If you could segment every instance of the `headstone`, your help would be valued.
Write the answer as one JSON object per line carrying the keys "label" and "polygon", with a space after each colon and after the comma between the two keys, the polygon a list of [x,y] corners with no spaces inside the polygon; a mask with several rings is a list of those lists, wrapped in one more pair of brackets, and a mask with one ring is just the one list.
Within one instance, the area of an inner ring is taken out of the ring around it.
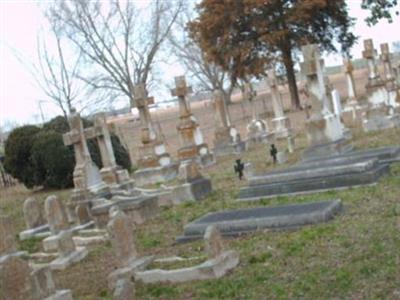
{"label": "headstone", "polygon": [[291,229],[306,225],[314,224],[329,221],[342,210],[342,203],[339,199],[335,200],[286,205],[270,207],[261,207],[222,211],[209,213],[199,218],[184,226],[184,234],[176,239],[179,242],[186,242],[202,238],[209,226],[215,226],[223,236],[239,236],[243,234],[267,229],[272,230]]}
{"label": "headstone", "polygon": [[357,105],[357,94],[355,86],[355,84],[353,72],[354,68],[351,59],[346,56],[344,57],[343,58],[343,69],[345,74],[348,92],[348,96],[347,105],[349,106],[353,106]]}
{"label": "headstone", "polygon": [[0,264],[0,300],[36,300],[33,295],[32,284],[30,277],[30,273],[31,271],[28,262],[18,257],[11,256],[7,256]]}
{"label": "headstone", "polygon": [[107,197],[110,193],[108,186],[102,180],[101,175],[97,167],[92,161],[88,147],[82,121],[79,114],[73,109],[68,119],[71,131],[63,135],[64,145],[73,145],[74,147],[75,160],[76,162],[73,174],[74,188],[68,208],[68,216],[71,221],[75,219],[75,206],[79,203],[91,198],[93,196]]}
{"label": "headstone", "polygon": [[0,256],[3,255],[12,253],[17,251],[16,245],[16,241],[14,236],[11,224],[12,224],[11,221],[10,217],[0,215]]}
{"label": "headstone", "polygon": [[159,135],[156,131],[150,115],[149,105],[154,104],[154,97],[149,97],[146,89],[145,84],[139,84],[134,87],[134,98],[135,102],[130,106],[138,108],[141,122],[141,138],[142,144],[139,148],[139,157],[138,164],[140,168],[145,168],[171,165],[171,159],[169,153],[166,152],[166,148]]}
{"label": "headstone", "polygon": [[287,162],[288,158],[288,156],[286,151],[279,151],[277,154],[277,163],[279,164],[283,164]]}
{"label": "headstone", "polygon": [[[367,92],[368,108],[366,112],[364,113],[362,123],[364,131],[369,132],[388,128],[399,127],[400,125],[400,115],[394,113],[394,111],[390,104],[389,94],[386,88],[385,83],[381,78],[378,72],[375,59],[376,51],[374,48],[372,39],[364,40],[364,45],[363,58],[367,60],[369,73],[368,80],[366,87]],[[384,54],[384,59],[386,59],[386,55]]]}
{"label": "headstone", "polygon": [[268,125],[266,121],[262,120],[259,116],[258,110],[255,102],[256,92],[253,88],[252,84],[248,81],[244,86],[243,98],[250,103],[252,112],[252,118],[250,122],[247,126],[247,146],[250,147],[258,143],[266,143],[271,141],[274,137],[273,133],[269,131]]}
{"label": "headstone", "polygon": [[215,113],[216,124],[215,128],[214,149],[215,155],[235,154],[243,152],[245,149],[245,143],[241,141],[240,135],[236,128],[232,126],[228,109],[226,103],[223,91],[219,90],[215,90],[213,93],[213,102]]}
{"label": "headstone", "polygon": [[222,237],[219,231],[216,226],[212,225],[211,225],[207,227],[207,228],[204,235],[205,246],[205,250],[207,254],[209,259],[212,259],[216,257],[224,251],[224,245],[222,239]]}
{"label": "headstone", "polygon": [[133,237],[133,227],[130,219],[120,210],[113,213],[107,227],[118,264],[118,267],[122,268],[130,264],[137,256],[137,252],[134,244]]}
{"label": "headstone", "polygon": [[384,66],[384,72],[386,84],[386,88],[388,92],[388,105],[394,108],[395,108],[400,106],[400,95],[399,93],[394,71],[392,65],[388,43],[384,43],[380,45],[381,49],[381,61],[383,62]]}
{"label": "headstone", "polygon": [[209,152],[208,146],[204,141],[198,122],[192,113],[187,99],[187,95],[192,92],[192,89],[186,85],[185,76],[175,77],[175,89],[171,90],[172,95],[178,97],[179,105],[179,122],[177,127],[179,135],[181,147],[178,150],[178,157],[181,162],[185,160],[197,160],[202,165],[210,165],[215,163],[213,155]]}
{"label": "headstone", "polygon": [[78,221],[80,225],[86,224],[91,221],[92,218],[91,217],[87,205],[84,205],[78,204],[76,207],[75,211]]}
{"label": "headstone", "polygon": [[340,95],[338,91],[339,90],[334,89],[331,91],[333,104],[334,114],[340,117],[342,112],[341,100]]}
{"label": "headstone", "polygon": [[33,197],[28,197],[25,201],[23,205],[23,211],[26,225],[28,229],[32,229],[41,226],[45,224],[45,220],[44,220],[40,206],[37,200]]}
{"label": "headstone", "polygon": [[274,115],[274,119],[272,119],[273,129],[274,127],[274,133],[276,138],[285,138],[291,135],[291,129],[290,122],[289,118],[284,115],[283,106],[277,78],[274,69],[268,70],[267,86],[269,86],[271,92],[272,100]]}
{"label": "headstone", "polygon": [[327,156],[338,153],[343,153],[351,150],[353,148],[349,144],[347,133],[348,131],[341,122],[340,117],[333,113],[331,87],[324,75],[324,63],[319,54],[318,46],[314,44],[310,44],[302,47],[304,61],[301,65],[302,73],[306,77],[308,93],[312,104],[312,113],[310,117],[306,122],[306,131],[307,137],[310,147],[304,153],[302,158],[307,159],[317,156]]}
{"label": "headstone", "polygon": [[72,233],[68,231],[64,230],[58,234],[58,250],[60,257],[67,257],[76,250],[76,248],[72,237]]}
{"label": "headstone", "polygon": [[51,195],[46,198],[45,202],[45,206],[46,218],[47,218],[51,233],[54,235],[58,234],[60,231],[68,228],[68,222],[66,213],[64,205],[62,203],[58,197],[54,195]]}

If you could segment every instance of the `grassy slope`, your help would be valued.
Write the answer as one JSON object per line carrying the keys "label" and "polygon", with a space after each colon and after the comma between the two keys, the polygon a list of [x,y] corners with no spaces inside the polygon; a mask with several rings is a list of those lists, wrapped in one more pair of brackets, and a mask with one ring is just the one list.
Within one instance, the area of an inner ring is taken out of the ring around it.
{"label": "grassy slope", "polygon": [[[214,191],[205,201],[185,204],[170,208],[164,208],[158,218],[137,228],[135,234],[138,250],[141,255],[156,254],[159,258],[171,255],[198,256],[203,254],[201,242],[173,246],[174,238],[181,233],[185,224],[207,212],[233,208],[303,202],[313,200],[342,198],[346,212],[329,223],[305,227],[297,231],[283,232],[261,232],[226,241],[228,246],[239,251],[241,260],[239,267],[227,276],[218,280],[202,281],[176,285],[164,284],[148,285],[136,284],[137,299],[278,299],[297,298],[316,299],[339,298],[399,298],[400,264],[400,238],[397,234],[400,224],[400,163],[392,166],[392,176],[384,178],[374,186],[296,197],[281,197],[250,203],[235,203],[239,187],[246,182],[238,182],[233,173],[233,157],[225,157],[215,166],[206,171],[212,178]],[[112,270],[114,262],[112,250],[108,244],[93,249],[85,261],[62,272],[56,273],[58,287],[72,288],[76,300],[110,299],[106,283],[106,276]],[[0,192],[0,210],[12,215],[16,232],[24,228],[21,205],[30,192],[19,187]],[[366,134],[359,132],[353,134],[355,148],[368,148],[398,143],[400,139],[400,130],[388,130],[380,133]],[[244,161],[251,161],[259,173],[273,167],[267,160],[267,149],[263,145],[243,155]],[[290,158],[289,163],[296,161],[305,146],[304,137],[299,137],[296,142],[299,149]],[[68,198],[68,191],[58,192],[63,200]],[[35,193],[43,201],[45,193]]]}

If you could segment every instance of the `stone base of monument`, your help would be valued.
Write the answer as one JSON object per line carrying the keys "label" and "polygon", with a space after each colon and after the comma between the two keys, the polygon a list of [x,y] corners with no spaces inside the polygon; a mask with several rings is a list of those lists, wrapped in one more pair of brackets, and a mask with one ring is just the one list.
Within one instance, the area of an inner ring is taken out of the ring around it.
{"label": "stone base of monument", "polygon": [[240,189],[239,196],[239,200],[249,201],[272,197],[294,195],[319,192],[327,190],[341,189],[363,185],[368,185],[376,183],[382,176],[389,173],[390,168],[388,163],[382,163],[376,158],[367,159],[362,159],[355,157],[345,158],[330,160],[319,160],[301,164],[293,167],[268,173],[264,175],[250,178],[248,186]]}
{"label": "stone base of monument", "polygon": [[139,271],[135,273],[135,280],[145,283],[179,283],[197,280],[203,280],[220,278],[236,267],[239,263],[239,255],[236,251],[228,250],[219,254],[214,258],[206,260],[204,263],[190,267],[172,270],[153,269],[151,270]]}
{"label": "stone base of monument", "polygon": [[57,290],[56,293],[50,296],[43,299],[44,300],[73,300],[71,291],[69,290]]}
{"label": "stone base of monument", "polygon": [[246,145],[245,141],[239,141],[241,142],[224,144],[215,145],[213,152],[215,155],[216,156],[221,156],[233,154],[238,154],[243,153],[246,149]]}
{"label": "stone base of monument", "polygon": [[109,211],[112,206],[116,205],[128,215],[132,218],[132,221],[136,224],[142,224],[148,220],[153,218],[159,214],[158,200],[156,196],[145,196],[143,195],[138,197],[125,197],[119,196],[112,198],[112,201],[96,206],[91,209],[91,214],[93,218],[97,228],[105,228],[109,220]]}
{"label": "stone base of monument", "polygon": [[248,124],[247,129],[248,133],[247,134],[246,147],[249,148],[255,145],[255,144],[264,143],[269,143],[273,141],[275,137],[273,133],[269,132],[267,132],[267,126],[265,121],[261,120],[253,120]]}
{"label": "stone base of monument", "polygon": [[76,247],[75,251],[72,252],[66,256],[62,256],[52,261],[49,265],[50,269],[55,270],[64,270],[73,264],[79,262],[85,258],[88,254],[88,250],[84,247]]}
{"label": "stone base of monument", "polygon": [[122,279],[134,277],[136,272],[142,270],[144,270],[147,266],[153,262],[154,258],[153,256],[144,256],[146,257],[141,257],[137,258],[130,262],[127,266],[120,268],[117,269],[108,275],[108,286],[110,290],[113,290],[116,286],[117,282]]}
{"label": "stone base of monument", "polygon": [[215,158],[213,154],[213,153],[208,152],[205,154],[200,154],[197,158],[198,163],[203,167],[207,167],[215,164],[216,163]]}
{"label": "stone base of monument", "polygon": [[140,169],[134,172],[133,176],[135,181],[136,185],[141,186],[155,184],[170,181],[176,178],[178,171],[178,164],[169,164],[169,165],[151,168]]}
{"label": "stone base of monument", "polygon": [[25,230],[19,233],[19,238],[20,240],[24,240],[32,238],[43,238],[47,237],[51,235],[48,224],[46,224],[44,225],[38,226],[38,227]]}
{"label": "stone base of monument", "polygon": [[281,118],[276,118],[272,119],[273,132],[276,139],[284,139],[291,135],[291,131],[290,120],[288,117],[279,117]]}
{"label": "stone base of monument", "polygon": [[342,203],[340,199],[335,200],[278,206],[272,207],[263,207],[244,209],[222,211],[209,213],[184,226],[184,234],[176,239],[177,242],[188,242],[202,238],[208,226],[213,225],[220,231],[223,236],[237,236],[248,233],[267,229],[272,230],[292,229],[307,225],[326,222],[334,218],[334,216],[342,211]]}
{"label": "stone base of monument", "polygon": [[208,196],[211,191],[212,191],[212,187],[211,180],[203,177],[200,177],[196,179],[189,182],[186,182],[179,185],[166,188],[171,191],[172,195],[172,200],[173,204],[179,204],[183,202],[190,201],[196,201],[201,200]]}
{"label": "stone base of monument", "polygon": [[383,105],[379,105],[381,106],[372,107],[367,110],[363,117],[362,124],[363,128],[365,132],[369,132],[387,129],[392,128],[400,127],[400,114],[390,114],[390,107]]}
{"label": "stone base of monument", "polygon": [[214,147],[213,152],[215,156],[221,156],[233,154],[240,154],[246,150],[245,146],[245,142],[241,141],[240,136],[238,132],[235,127],[229,126],[231,127],[220,127],[215,130]]}

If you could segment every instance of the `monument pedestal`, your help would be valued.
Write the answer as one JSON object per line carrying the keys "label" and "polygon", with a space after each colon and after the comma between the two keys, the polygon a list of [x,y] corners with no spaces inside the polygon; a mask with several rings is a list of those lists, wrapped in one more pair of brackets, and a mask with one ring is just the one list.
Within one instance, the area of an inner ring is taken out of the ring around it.
{"label": "monument pedestal", "polygon": [[306,121],[306,126],[307,138],[311,146],[303,152],[303,160],[307,161],[315,158],[339,154],[351,151],[352,147],[347,136],[346,137],[344,128],[338,116],[331,114],[318,118],[310,119]]}
{"label": "monument pedestal", "polygon": [[245,151],[245,142],[240,140],[240,136],[237,131],[234,127],[221,127],[216,129],[215,133],[214,146],[214,152],[216,156],[220,156],[230,154],[237,154],[241,153]]}
{"label": "monument pedestal", "polygon": [[150,185],[151,184],[167,182],[176,178],[178,171],[178,164],[172,163],[165,166],[161,166],[149,168],[140,169],[134,172],[133,177],[135,181],[138,186]]}
{"label": "monument pedestal", "polygon": [[272,119],[273,129],[274,134],[276,139],[282,139],[286,138],[291,135],[291,131],[290,120],[288,117],[278,117],[280,118],[276,118]]}
{"label": "monument pedestal", "polygon": [[365,132],[369,132],[397,127],[400,127],[400,114],[390,114],[390,107],[383,105],[378,105],[380,106],[371,107],[366,111],[362,121],[362,125]]}
{"label": "monument pedestal", "polygon": [[254,119],[248,124],[247,129],[248,132],[247,137],[247,147],[251,147],[255,144],[262,143],[267,143],[271,142],[274,138],[274,134],[272,133],[267,132],[267,126],[265,122],[265,121],[258,119]]}

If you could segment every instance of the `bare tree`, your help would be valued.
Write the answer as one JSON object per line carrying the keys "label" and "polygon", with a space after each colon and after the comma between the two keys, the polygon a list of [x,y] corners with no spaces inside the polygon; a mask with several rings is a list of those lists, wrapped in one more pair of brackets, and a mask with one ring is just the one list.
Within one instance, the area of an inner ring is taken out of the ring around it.
{"label": "bare tree", "polygon": [[74,0],[58,2],[49,8],[47,14],[51,23],[57,28],[63,32],[83,55],[86,61],[92,65],[94,71],[82,77],[85,82],[97,90],[102,89],[112,90],[119,96],[127,96],[133,104],[133,86],[138,83],[143,83],[147,85],[151,82],[157,53],[176,19],[182,5],[181,0],[173,2],[158,0],[151,1],[146,9],[137,7],[133,1],[95,1]]}
{"label": "bare tree", "polygon": [[223,90],[224,98],[227,104],[231,103],[231,95],[236,85],[236,80],[232,79],[227,72],[215,64],[207,62],[200,48],[193,39],[191,39],[187,30],[186,29],[186,24],[192,20],[190,8],[186,7],[186,8],[174,25],[174,30],[172,30],[168,37],[169,42],[173,49],[173,53],[188,72],[190,77],[194,78],[200,90],[211,92],[215,90]]}

